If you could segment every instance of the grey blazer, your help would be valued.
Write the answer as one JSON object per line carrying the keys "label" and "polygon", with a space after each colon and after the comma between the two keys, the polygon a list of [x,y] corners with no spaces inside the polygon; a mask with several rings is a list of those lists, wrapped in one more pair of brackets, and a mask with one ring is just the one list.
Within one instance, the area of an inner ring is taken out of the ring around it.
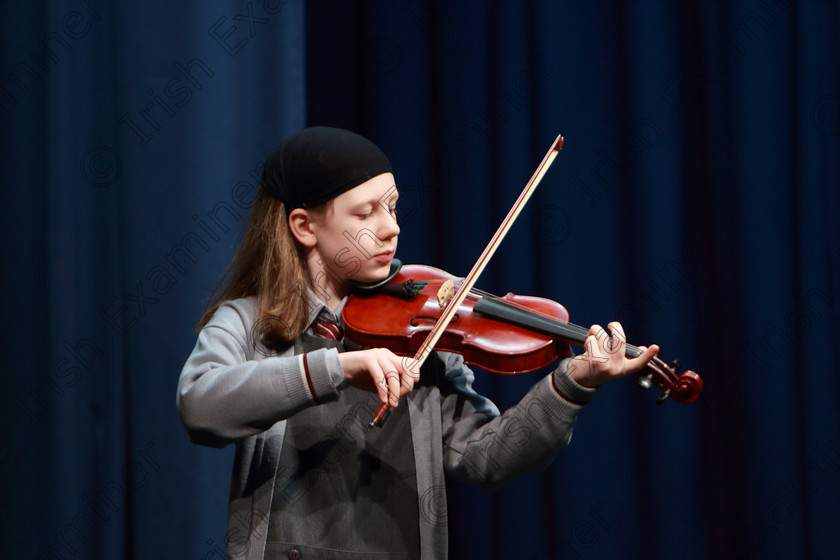
{"label": "grey blazer", "polygon": [[[230,557],[263,560],[278,471],[287,418],[304,408],[337,399],[345,384],[337,350],[324,348],[306,354],[306,361],[291,348],[278,354],[269,352],[255,336],[256,308],[254,297],[225,302],[198,335],[198,340],[180,375],[177,397],[178,410],[193,442],[220,448],[234,442],[236,449],[231,485],[227,539]],[[447,515],[444,473],[464,482],[489,490],[521,476],[544,469],[559,450],[569,443],[579,410],[594,396],[595,391],[578,385],[567,375],[564,360],[553,374],[538,381],[518,404],[501,414],[495,405],[472,389],[474,374],[457,354],[437,352],[430,377],[406,397],[410,418],[417,486],[421,559],[444,559],[447,555]],[[335,315],[323,305],[311,309],[310,319]]]}

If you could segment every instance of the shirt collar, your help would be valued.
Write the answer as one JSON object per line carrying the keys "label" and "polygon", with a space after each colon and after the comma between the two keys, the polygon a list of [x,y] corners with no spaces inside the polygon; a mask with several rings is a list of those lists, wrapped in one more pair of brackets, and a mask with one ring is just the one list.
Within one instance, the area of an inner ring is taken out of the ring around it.
{"label": "shirt collar", "polygon": [[341,325],[341,314],[347,299],[346,297],[342,299],[336,309],[334,310],[322,301],[311,288],[307,288],[307,295],[309,306],[309,320],[307,325],[307,329],[311,327],[317,321],[329,322],[337,325]]}

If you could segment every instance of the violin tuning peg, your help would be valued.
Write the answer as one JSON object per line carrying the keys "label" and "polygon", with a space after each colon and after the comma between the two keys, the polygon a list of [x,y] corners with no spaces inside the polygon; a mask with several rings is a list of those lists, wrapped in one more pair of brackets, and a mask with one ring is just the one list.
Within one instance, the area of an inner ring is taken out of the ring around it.
{"label": "violin tuning peg", "polygon": [[681,361],[678,359],[674,359],[671,364],[671,368],[673,369],[675,373],[679,373],[681,369]]}
{"label": "violin tuning peg", "polygon": [[661,405],[669,398],[670,388],[657,398],[656,405]]}
{"label": "violin tuning peg", "polygon": [[642,389],[649,389],[652,387],[653,383],[650,375],[646,375],[638,378],[637,383]]}
{"label": "violin tuning peg", "polygon": [[660,347],[659,351],[657,353],[656,357],[661,359],[664,354],[664,349]]}

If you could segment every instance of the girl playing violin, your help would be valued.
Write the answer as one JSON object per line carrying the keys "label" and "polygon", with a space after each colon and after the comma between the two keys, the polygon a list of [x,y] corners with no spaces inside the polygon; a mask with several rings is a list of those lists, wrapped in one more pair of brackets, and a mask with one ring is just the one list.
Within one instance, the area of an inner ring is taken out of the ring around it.
{"label": "girl playing violin", "polygon": [[[388,277],[400,232],[395,213],[398,193],[387,156],[369,140],[345,130],[317,126],[296,133],[275,149],[264,165],[261,187],[243,240],[229,270],[229,280],[203,316],[197,342],[182,371],[177,394],[178,411],[194,443],[219,447],[236,444],[226,544],[231,558],[318,558],[445,559],[447,543],[444,473],[487,490],[544,468],[570,440],[577,415],[604,382],[641,370],[657,352],[657,346],[646,347],[638,358],[625,358],[623,329],[618,322],[590,328],[582,354],[562,360],[553,372],[535,384],[517,405],[504,412],[472,389],[473,374],[458,354],[437,351],[423,366],[419,376],[405,369],[405,361],[386,348],[359,349],[341,336],[341,310],[353,282],[376,282]],[[368,422],[382,402],[393,410],[384,429],[370,428]],[[499,440],[509,434],[510,446]],[[529,429],[508,429],[518,424]]]}

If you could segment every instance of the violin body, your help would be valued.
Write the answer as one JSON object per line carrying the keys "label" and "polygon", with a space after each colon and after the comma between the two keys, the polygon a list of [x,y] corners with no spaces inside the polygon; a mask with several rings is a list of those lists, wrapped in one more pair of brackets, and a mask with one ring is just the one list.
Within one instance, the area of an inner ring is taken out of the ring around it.
{"label": "violin body", "polygon": [[[348,298],[342,313],[346,337],[364,347],[385,347],[399,355],[411,356],[417,352],[443,311],[437,297],[438,289],[448,280],[455,282],[461,280],[435,267],[416,265],[404,265],[390,281],[389,285],[426,284],[416,293],[407,299],[389,294],[386,289],[369,295],[353,295]],[[518,374],[538,370],[572,353],[568,342],[559,338],[474,313],[473,306],[478,298],[472,295],[466,298],[436,344],[436,349],[453,352],[463,355],[465,362],[499,374]],[[544,298],[508,294],[501,299],[540,315],[564,322],[568,321],[568,313],[562,305]]]}

